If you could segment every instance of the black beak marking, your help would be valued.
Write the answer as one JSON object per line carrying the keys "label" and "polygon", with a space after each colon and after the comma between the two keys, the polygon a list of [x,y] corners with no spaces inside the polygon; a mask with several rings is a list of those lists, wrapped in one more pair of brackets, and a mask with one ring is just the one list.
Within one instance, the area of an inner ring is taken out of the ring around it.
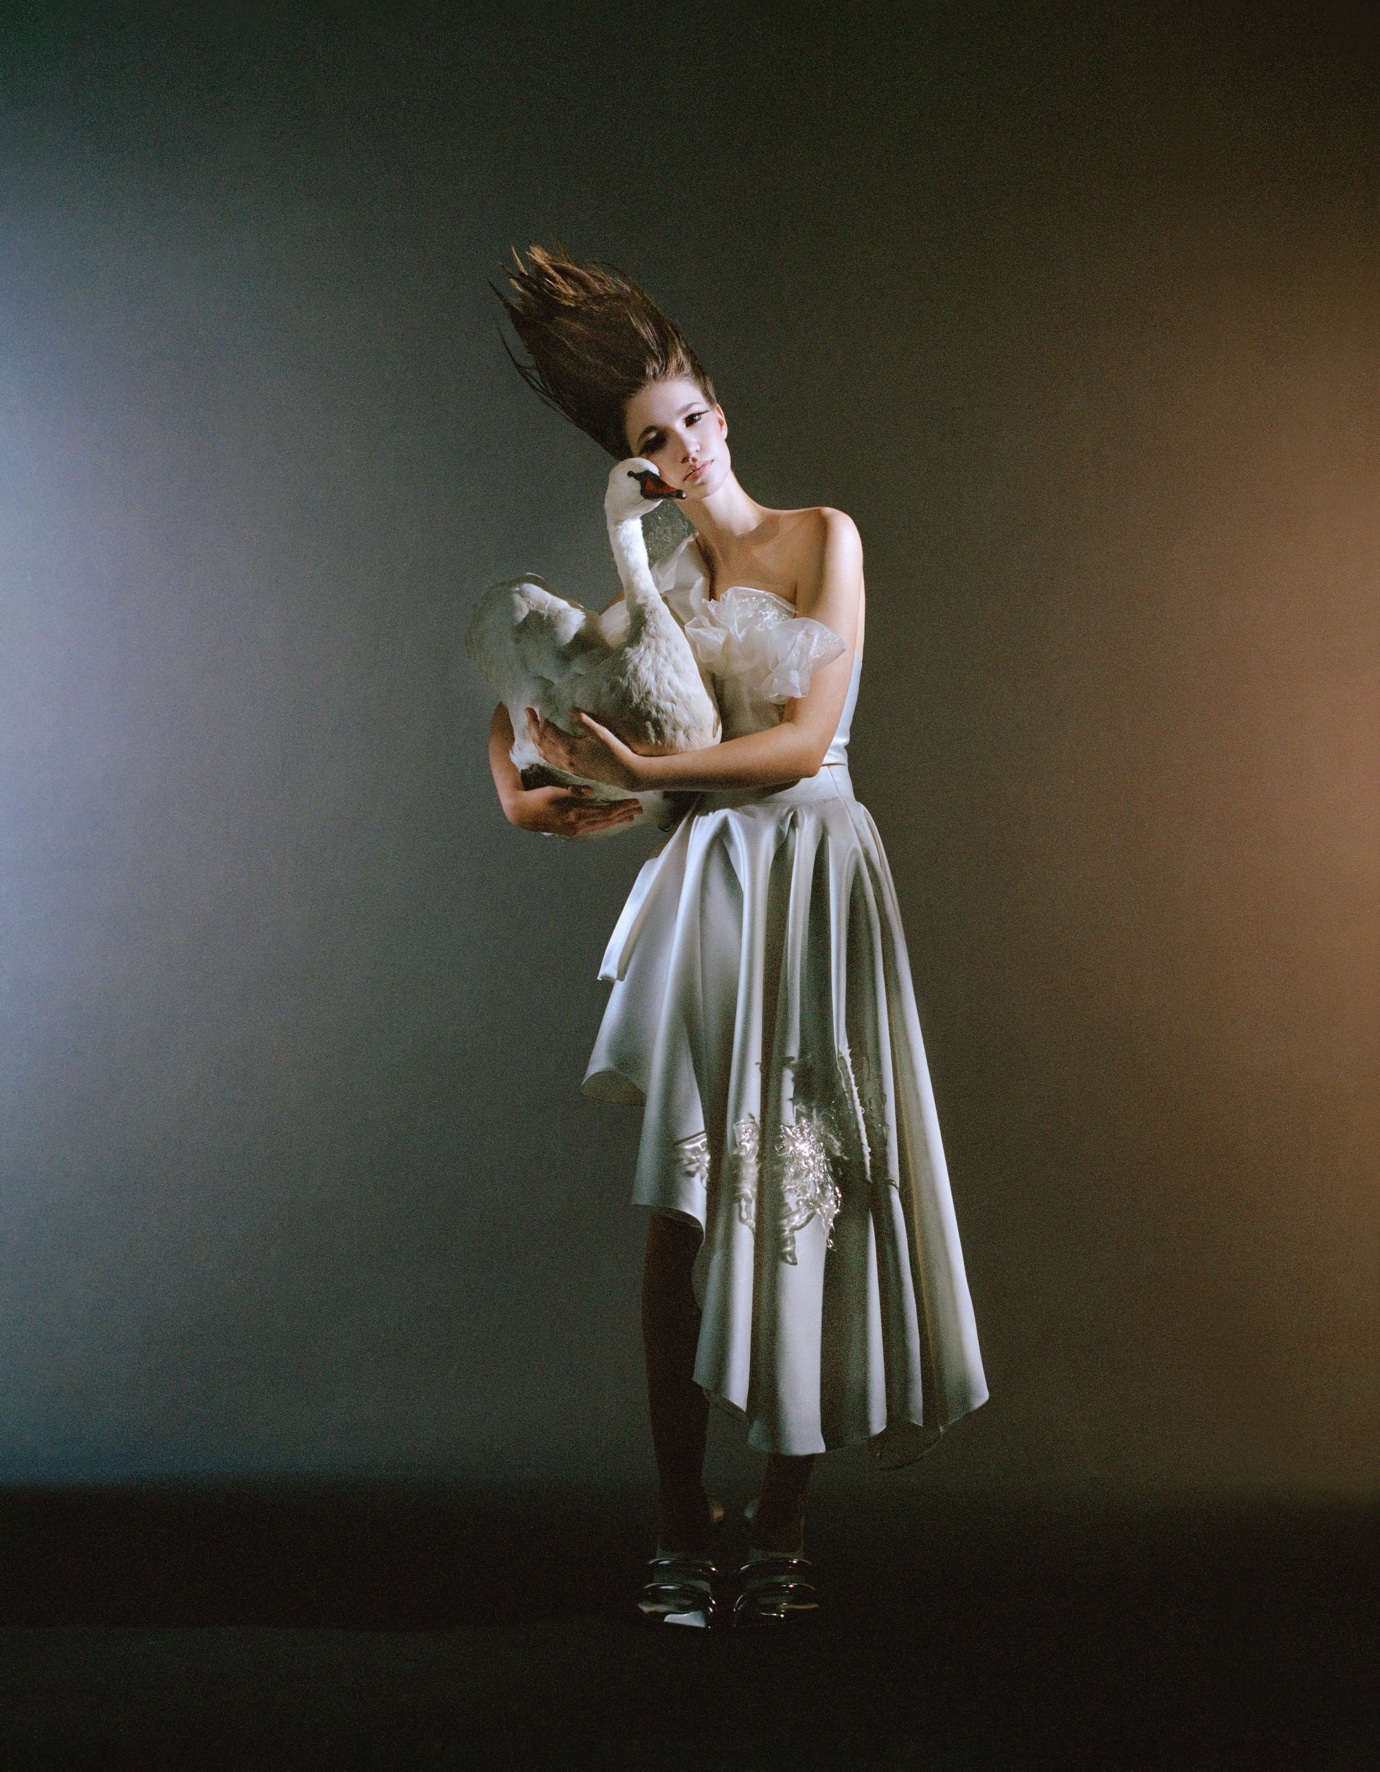
{"label": "black beak marking", "polygon": [[637,480],[640,486],[643,496],[649,499],[671,498],[684,499],[686,493],[670,486],[651,470],[629,470],[629,476]]}

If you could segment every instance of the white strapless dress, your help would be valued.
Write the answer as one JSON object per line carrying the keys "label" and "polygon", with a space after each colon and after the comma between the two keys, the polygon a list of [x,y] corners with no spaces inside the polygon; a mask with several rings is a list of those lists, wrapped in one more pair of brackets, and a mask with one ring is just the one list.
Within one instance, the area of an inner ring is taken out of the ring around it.
{"label": "white strapless dress", "polygon": [[[694,1378],[712,1399],[746,1419],[753,1448],[799,1456],[869,1439],[884,1464],[907,1463],[987,1394],[894,886],[876,826],[851,789],[846,752],[862,662],[854,658],[851,691],[820,774],[786,789],[705,792],[638,877],[610,939],[599,976],[613,987],[583,1085],[588,1096],[645,1106],[633,1203],[691,1221],[704,1232],[695,1277],[703,1312]],[[770,593],[735,586],[710,604],[695,556],[683,546],[657,574],[713,680],[729,738],[779,720],[784,698],[803,693],[813,668],[843,650],[836,637]]]}

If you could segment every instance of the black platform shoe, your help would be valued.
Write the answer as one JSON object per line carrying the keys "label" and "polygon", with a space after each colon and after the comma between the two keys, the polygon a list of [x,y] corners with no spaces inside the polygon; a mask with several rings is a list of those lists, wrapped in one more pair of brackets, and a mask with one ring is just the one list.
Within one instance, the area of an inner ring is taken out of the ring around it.
{"label": "black platform shoe", "polygon": [[736,1627],[759,1628],[785,1628],[816,1621],[820,1611],[812,1564],[800,1554],[768,1553],[757,1556],[741,1566],[737,1572],[738,1593],[733,1605],[733,1622]]}
{"label": "black platform shoe", "polygon": [[704,1553],[665,1551],[659,1549],[648,1565],[648,1579],[644,1585],[638,1608],[643,1617],[653,1624],[709,1628],[715,1624],[719,1612],[714,1585],[720,1578],[720,1571],[710,1556]]}

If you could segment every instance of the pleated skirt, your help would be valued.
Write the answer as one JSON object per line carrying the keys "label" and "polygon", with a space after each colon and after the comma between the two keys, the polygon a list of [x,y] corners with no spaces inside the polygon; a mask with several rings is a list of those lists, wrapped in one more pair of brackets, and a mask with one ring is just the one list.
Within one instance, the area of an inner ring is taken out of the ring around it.
{"label": "pleated skirt", "polygon": [[712,1400],[746,1419],[750,1446],[796,1456],[868,1440],[884,1464],[907,1463],[988,1396],[892,876],[871,815],[854,797],[846,767],[826,765],[817,776],[784,790],[707,793],[638,877],[612,935],[600,973],[613,987],[583,1085],[586,1095],[645,1107],[633,1203],[695,1223],[703,1234],[694,1277],[703,1312],[694,1378]]}

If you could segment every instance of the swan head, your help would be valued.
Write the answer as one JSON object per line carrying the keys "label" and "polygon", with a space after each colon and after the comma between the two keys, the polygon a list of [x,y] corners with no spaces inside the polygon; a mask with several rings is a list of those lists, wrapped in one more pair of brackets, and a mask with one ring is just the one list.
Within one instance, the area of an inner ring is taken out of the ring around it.
{"label": "swan head", "polygon": [[664,498],[684,498],[684,493],[672,487],[662,479],[653,463],[643,458],[633,457],[617,463],[610,473],[605,499],[605,515],[610,526],[615,526],[630,519],[642,519]]}

